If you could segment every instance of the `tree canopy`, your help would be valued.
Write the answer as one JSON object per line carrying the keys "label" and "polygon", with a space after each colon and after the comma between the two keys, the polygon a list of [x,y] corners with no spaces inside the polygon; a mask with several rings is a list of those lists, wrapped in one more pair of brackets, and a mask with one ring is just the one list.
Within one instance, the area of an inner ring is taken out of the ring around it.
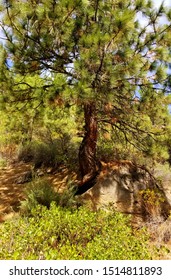
{"label": "tree canopy", "polygon": [[[123,142],[132,144],[138,148],[147,152],[152,148],[153,142],[164,137],[169,127],[170,117],[168,107],[170,103],[170,89],[171,77],[167,69],[171,60],[170,46],[171,42],[171,9],[165,8],[163,3],[157,10],[153,5],[152,1],[148,0],[139,1],[115,0],[104,1],[100,0],[27,0],[3,0],[0,6],[0,26],[3,39],[1,46],[1,59],[0,80],[2,85],[0,89],[1,107],[6,106],[9,110],[13,109],[11,104],[15,104],[15,110],[29,109],[33,117],[41,106],[64,106],[76,105],[84,116],[84,135],[79,152],[81,174],[83,178],[91,178],[97,169],[96,148],[100,129],[111,130],[116,139],[120,137]],[[165,17],[164,24],[161,19]]]}

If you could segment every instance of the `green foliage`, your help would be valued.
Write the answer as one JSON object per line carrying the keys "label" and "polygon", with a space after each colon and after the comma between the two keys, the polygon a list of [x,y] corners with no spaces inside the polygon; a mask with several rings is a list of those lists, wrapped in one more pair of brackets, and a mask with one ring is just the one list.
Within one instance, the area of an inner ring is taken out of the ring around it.
{"label": "green foliage", "polygon": [[162,136],[149,137],[151,135],[147,135],[142,138],[140,143],[140,137],[133,137],[129,134],[129,139],[125,138],[123,133],[118,129],[112,130],[110,126],[108,129],[104,129],[102,126],[99,130],[99,137],[97,147],[97,154],[98,158],[106,162],[114,159],[117,160],[129,160],[137,163],[138,164],[148,166],[150,169],[154,167],[154,162],[158,162],[165,163],[169,158],[168,146],[167,141],[168,142],[167,138],[169,138],[169,133]]}
{"label": "green foliage", "polygon": [[145,189],[147,190],[143,190],[139,193],[142,199],[143,206],[144,210],[144,212],[150,219],[157,218],[162,216],[163,205],[165,202],[165,198],[163,194],[160,190],[156,189]]}
{"label": "green foliage", "polygon": [[62,207],[77,207],[77,201],[75,197],[74,198],[74,194],[72,186],[72,182],[68,183],[68,188],[66,189],[61,193],[57,192],[49,181],[45,179],[41,179],[37,178],[33,182],[29,183],[26,189],[25,193],[26,199],[23,201],[21,201],[20,211],[22,215],[31,215],[32,211],[36,206],[41,205],[45,206],[49,209],[51,202],[55,202],[56,205],[60,205]]}
{"label": "green foliage", "polygon": [[[82,113],[83,104],[88,101],[96,102],[96,110],[99,124],[106,128],[109,123],[113,129],[110,133],[117,139],[118,134],[122,134],[119,140],[124,139],[123,144],[129,143],[138,149],[142,149],[147,155],[160,157],[161,146],[164,143],[170,121],[167,98],[170,77],[166,70],[171,60],[169,49],[171,41],[170,31],[170,22],[164,24],[160,20],[163,15],[167,16],[170,21],[170,11],[165,9],[163,4],[157,9],[153,6],[152,1],[118,1],[69,1],[11,1],[11,5],[6,10],[6,3],[1,3],[0,8],[1,13],[0,22],[3,36],[7,39],[1,47],[0,67],[0,80],[3,85],[0,90],[0,104],[1,110],[6,110],[8,115],[13,115],[13,119],[9,121],[5,125],[17,141],[32,139],[40,127],[47,128],[53,136],[59,132],[69,130],[72,137],[76,139],[77,127],[82,126],[83,119],[78,117],[76,113],[76,107]],[[145,22],[145,26],[138,20],[142,15]],[[106,111],[106,105],[110,103],[111,110]],[[165,150],[162,157],[167,157]],[[11,66],[7,65],[10,58]]]}
{"label": "green foliage", "polygon": [[71,210],[66,208],[56,207],[55,203],[52,203],[49,210],[45,207],[39,205],[32,209],[31,213],[31,217],[22,217],[9,222],[4,223],[1,227],[0,250],[0,259],[44,259],[48,260],[53,259],[55,260],[60,259],[93,259],[97,260],[104,259],[151,259],[157,252],[155,248],[149,246],[149,238],[145,230],[141,230],[133,234],[131,227],[129,225],[129,219],[122,214],[116,213],[112,211],[102,211],[93,212],[84,207],[75,210]]}
{"label": "green foliage", "polygon": [[21,206],[20,208],[21,212],[25,214],[26,212],[27,214],[31,213],[33,207],[34,209],[38,204],[43,205],[49,208],[52,201],[55,201],[57,204],[59,201],[59,197],[58,193],[55,192],[52,186],[49,182],[44,179],[36,179],[38,180],[34,180],[32,183],[28,184],[26,191],[26,198],[25,200],[21,202]]}
{"label": "green foliage", "polygon": [[52,166],[53,167],[57,167],[62,161],[62,156],[64,156],[65,155],[60,155],[60,149],[57,145],[35,142],[31,142],[31,143],[26,145],[22,147],[21,148],[18,155],[18,159],[23,161],[26,162],[33,162],[34,166],[39,167],[43,166],[46,167]]}
{"label": "green foliage", "polygon": [[7,160],[6,160],[2,158],[0,158],[0,168],[3,168],[7,166]]}
{"label": "green foliage", "polygon": [[18,153],[18,159],[19,161],[30,162],[36,167],[34,168],[47,167],[51,167],[56,168],[64,164],[68,166],[72,165],[72,169],[76,168],[77,158],[77,152],[78,146],[76,142],[75,143],[71,141],[70,136],[69,134],[65,134],[61,135],[61,137],[49,141],[48,136],[45,140],[45,134],[44,132],[44,137],[42,135],[42,139],[46,142],[40,141],[33,141],[22,146],[20,146]]}
{"label": "green foliage", "polygon": [[[98,158],[130,158],[132,153],[138,158],[142,151],[153,160],[167,159],[168,155],[170,132],[170,117],[168,107],[170,100],[168,96],[170,89],[170,75],[166,70],[171,60],[171,55],[169,50],[171,43],[170,26],[170,10],[164,8],[163,3],[157,10],[153,5],[152,1],[143,0],[129,1],[125,0],[107,1],[64,0],[56,1],[45,0],[37,1],[10,0],[10,4],[6,1],[1,1],[0,8],[0,31],[5,40],[0,46],[0,111],[1,117],[0,124],[1,130],[0,143],[6,145],[11,142],[23,146],[18,157],[26,161],[32,160],[35,166],[57,166],[61,164],[75,165],[78,148],[80,141],[78,137],[85,130],[83,118],[83,108],[86,103],[93,103],[97,119],[99,134],[98,151]],[[54,258],[73,258],[77,259],[86,258],[126,258],[151,258],[144,240],[135,238],[126,222],[124,217],[118,214],[96,213],[89,213],[85,209],[73,212],[52,206],[50,211],[36,204],[40,203],[49,207],[52,200],[65,205],[68,195],[64,196],[62,202],[49,186],[44,183],[34,183],[34,187],[25,202],[29,211],[33,211],[32,219],[24,218],[17,220],[15,224],[7,224],[1,227],[10,231],[5,233],[6,241],[2,238],[1,256],[15,259],[22,258],[37,259],[42,257],[46,259]],[[147,201],[147,205],[153,205],[156,194],[143,194]],[[110,137],[109,141],[105,141],[104,131],[109,132]],[[162,23],[161,18],[165,14],[169,22]],[[143,15],[145,26],[139,19]]]}

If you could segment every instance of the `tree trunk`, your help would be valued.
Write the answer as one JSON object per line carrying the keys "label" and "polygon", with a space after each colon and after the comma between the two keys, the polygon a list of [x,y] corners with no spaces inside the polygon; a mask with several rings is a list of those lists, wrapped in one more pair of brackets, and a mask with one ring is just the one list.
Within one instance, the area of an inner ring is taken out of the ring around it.
{"label": "tree trunk", "polygon": [[97,176],[96,152],[97,139],[97,135],[98,129],[97,124],[96,107],[95,102],[88,102],[84,104],[84,109],[85,127],[84,125],[85,130],[85,134],[79,150],[79,160],[80,170],[82,178],[82,184],[83,184],[89,181],[94,177]]}

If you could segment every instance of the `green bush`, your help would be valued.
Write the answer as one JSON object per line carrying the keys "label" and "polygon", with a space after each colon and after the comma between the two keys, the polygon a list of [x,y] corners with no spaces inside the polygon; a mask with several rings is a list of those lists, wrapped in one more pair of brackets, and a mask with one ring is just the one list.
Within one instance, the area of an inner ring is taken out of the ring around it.
{"label": "green bush", "polygon": [[141,196],[143,210],[144,214],[147,218],[154,219],[161,217],[164,213],[166,217],[168,215],[167,204],[166,199],[161,191],[156,188],[157,189],[150,189],[148,188],[139,192],[140,198]]}
{"label": "green bush", "polygon": [[32,209],[36,207],[38,205],[42,205],[47,207],[48,209],[50,206],[51,202],[55,202],[57,206],[58,205],[62,207],[72,207],[76,206],[77,208],[78,202],[80,205],[79,199],[74,196],[74,194],[72,186],[72,181],[68,183],[68,188],[67,188],[61,193],[55,191],[53,186],[48,180],[39,178],[37,179],[36,179],[28,185],[26,189],[25,194],[26,199],[22,201],[21,200],[20,213],[23,215],[30,215],[32,211]]}
{"label": "green bush", "polygon": [[47,167],[51,166],[56,167],[59,163],[62,160],[60,156],[58,156],[58,146],[57,148],[54,144],[40,143],[33,142],[21,147],[18,156],[18,158],[21,162],[21,160],[25,162],[33,162],[33,163],[37,169],[38,168],[42,166]]}
{"label": "green bush", "polygon": [[29,184],[28,185],[25,192],[26,198],[24,201],[21,201],[21,205],[20,210],[22,214],[30,214],[33,208],[40,204],[49,208],[52,201],[59,202],[59,197],[58,193],[55,192],[52,186],[47,180],[43,179],[35,179],[34,181]]}
{"label": "green bush", "polygon": [[18,160],[21,161],[27,162],[31,162],[34,164],[35,168],[46,167],[51,167],[56,168],[63,164],[71,166],[72,165],[76,165],[77,163],[77,153],[78,145],[75,143],[71,143],[71,141],[68,135],[65,135],[65,138],[63,135],[63,138],[55,139],[51,142],[38,142],[34,141],[24,145],[20,147],[18,154]]}
{"label": "green bush", "polygon": [[81,207],[77,209],[65,208],[58,206],[53,202],[48,210],[46,207],[39,205],[32,209],[30,217],[24,216],[1,225],[0,252],[0,259],[12,259],[16,260],[21,259],[43,259],[47,260],[76,259],[74,260],[89,259],[99,260],[102,259],[123,259],[127,260],[138,259],[152,259],[152,255],[156,254],[155,247],[150,249],[147,233],[141,230],[133,234],[129,220],[125,215],[111,211],[100,210],[96,212],[91,211],[85,207]]}

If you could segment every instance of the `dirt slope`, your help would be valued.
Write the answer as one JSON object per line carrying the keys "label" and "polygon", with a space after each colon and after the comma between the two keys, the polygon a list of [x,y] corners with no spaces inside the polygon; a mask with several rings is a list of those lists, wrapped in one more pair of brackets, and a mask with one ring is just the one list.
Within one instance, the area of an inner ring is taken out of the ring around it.
{"label": "dirt slope", "polygon": [[[31,171],[32,169],[31,165],[23,163],[16,163],[18,164],[13,164],[0,170],[0,222],[2,222],[7,219],[11,218],[14,215],[20,204],[20,201],[24,199],[24,191],[27,184],[26,183],[22,184],[17,183],[20,182],[24,175]],[[66,187],[69,180],[70,180],[77,176],[73,173],[74,174],[69,174],[68,170],[65,168],[61,168],[60,170],[55,173],[51,174],[43,173],[43,171],[40,171],[40,176],[43,176],[53,184],[55,189],[58,191],[62,191]]]}

